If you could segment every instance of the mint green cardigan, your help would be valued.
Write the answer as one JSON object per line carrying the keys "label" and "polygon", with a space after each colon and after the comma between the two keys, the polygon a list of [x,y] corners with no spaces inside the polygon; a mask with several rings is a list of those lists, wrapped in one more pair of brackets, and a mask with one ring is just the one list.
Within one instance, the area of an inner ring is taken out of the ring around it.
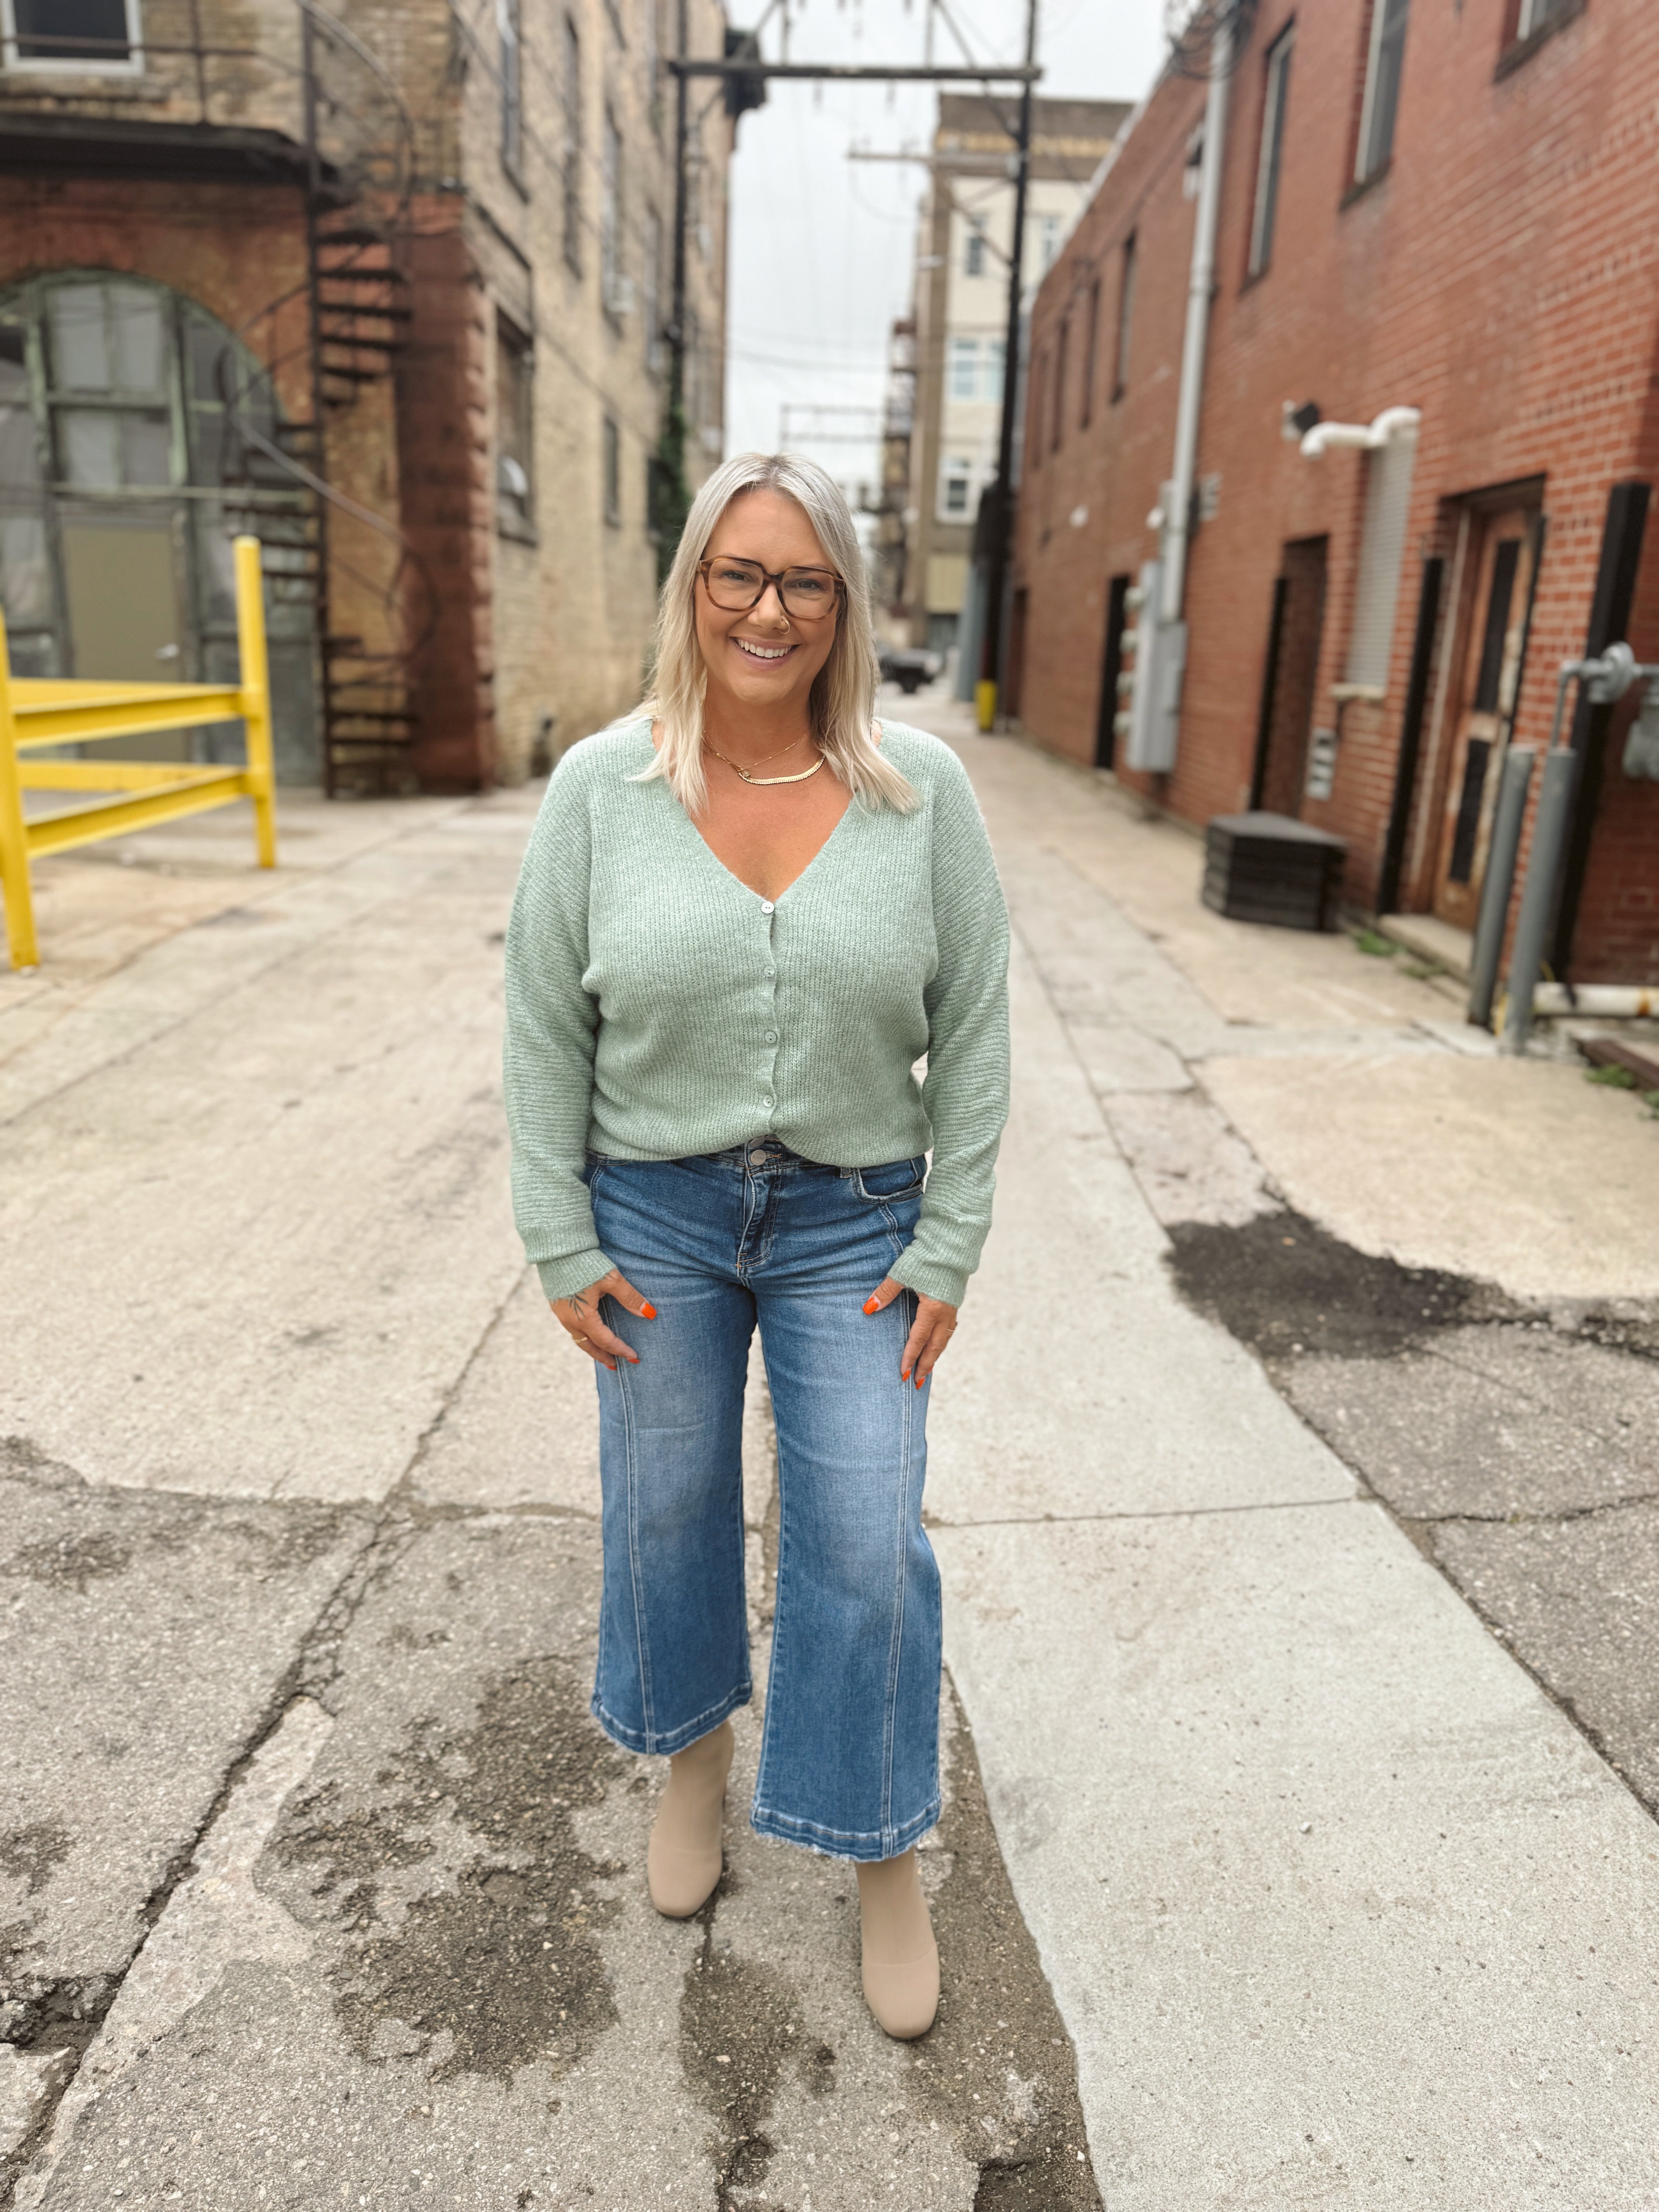
{"label": "mint green cardigan", "polygon": [[[985,830],[963,766],[940,740],[901,724],[882,724],[882,749],[921,795],[912,813],[850,805],[817,857],[774,904],[725,869],[662,780],[632,781],[653,758],[648,720],[635,720],[586,739],[564,754],[549,785],[522,866],[507,939],[505,1085],[516,1223],[549,1298],[569,1295],[608,1273],[581,1173],[586,1154],[653,1160],[721,1152],[768,1132],[808,1159],[843,1167],[870,1166],[933,1152],[917,1231],[891,1273],[919,1293],[959,1304],[989,1229],[995,1155],[1008,1107],[1007,917]],[[911,1069],[926,1054],[926,1079],[919,1087]]]}

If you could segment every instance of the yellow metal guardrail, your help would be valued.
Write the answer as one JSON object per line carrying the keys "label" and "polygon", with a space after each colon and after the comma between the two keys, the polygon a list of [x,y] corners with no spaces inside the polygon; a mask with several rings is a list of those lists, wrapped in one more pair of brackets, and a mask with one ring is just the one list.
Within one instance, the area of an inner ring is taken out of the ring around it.
{"label": "yellow metal guardrail", "polygon": [[[28,865],[34,855],[63,850],[247,797],[253,801],[258,865],[274,868],[276,853],[270,707],[259,541],[250,536],[234,541],[240,681],[229,686],[10,678],[3,616],[0,619],[0,878],[12,968],[33,967],[39,961]],[[246,767],[97,758],[31,760],[24,757],[32,749],[166,731],[239,719],[246,725]],[[21,793],[35,790],[130,793],[33,820],[24,817]]]}

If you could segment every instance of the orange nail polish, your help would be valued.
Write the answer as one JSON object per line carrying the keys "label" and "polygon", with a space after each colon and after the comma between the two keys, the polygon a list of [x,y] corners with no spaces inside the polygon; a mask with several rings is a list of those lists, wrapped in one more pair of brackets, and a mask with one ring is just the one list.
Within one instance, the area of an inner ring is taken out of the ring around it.
{"label": "orange nail polish", "polygon": [[641,1313],[644,1318],[657,1318],[656,1308],[647,1302],[641,1306]]}
{"label": "orange nail polish", "polygon": [[863,1310],[867,1316],[879,1310],[878,1300],[873,1296],[864,1304]]}
{"label": "orange nail polish", "polygon": [[915,1378],[915,1387],[919,1390],[923,1387],[924,1378],[919,1372]]}

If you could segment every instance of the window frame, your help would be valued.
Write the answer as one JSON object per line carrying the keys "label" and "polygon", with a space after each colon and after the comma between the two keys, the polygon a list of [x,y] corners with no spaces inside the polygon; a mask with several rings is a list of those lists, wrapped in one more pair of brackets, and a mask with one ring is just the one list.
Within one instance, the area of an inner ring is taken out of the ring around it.
{"label": "window frame", "polygon": [[945,394],[949,404],[964,404],[975,403],[981,396],[981,342],[976,336],[953,334],[948,340]]}
{"label": "window frame", "polygon": [[1114,346],[1113,381],[1110,400],[1114,404],[1122,398],[1127,390],[1132,346],[1138,251],[1138,232],[1131,231],[1123,241],[1120,252],[1118,313]]}
{"label": "window frame", "polygon": [[1274,38],[1263,54],[1264,87],[1261,132],[1247,254],[1246,276],[1248,282],[1264,275],[1271,266],[1279,191],[1289,77],[1294,54],[1296,21],[1293,16]]}
{"label": "window frame", "polygon": [[[959,453],[949,453],[941,458],[936,497],[936,516],[939,521],[952,525],[969,525],[973,520],[974,469],[971,459]],[[959,481],[963,487],[963,501],[961,508],[951,507],[947,501],[947,487]]]}
{"label": "window frame", "polygon": [[981,222],[970,217],[966,223],[963,273],[965,278],[983,278],[985,272],[986,234]]}
{"label": "window frame", "polygon": [[[1508,0],[1496,76],[1500,79],[1528,60],[1542,46],[1583,15],[1588,0]],[[1540,5],[1547,10],[1540,15],[1535,12]]]}
{"label": "window frame", "polygon": [[1050,398],[1048,447],[1051,453],[1059,451],[1064,434],[1065,401],[1070,339],[1071,319],[1069,311],[1060,318],[1054,345],[1053,380]]}
{"label": "window frame", "polygon": [[525,191],[524,153],[525,133],[522,0],[495,0],[500,51],[500,160],[504,173],[521,193]]}
{"label": "window frame", "polygon": [[581,33],[568,11],[562,15],[562,252],[567,266],[577,277],[582,276],[580,168],[583,149]]}
{"label": "window frame", "polygon": [[601,189],[599,251],[601,306],[613,325],[618,324],[624,312],[622,262],[623,151],[621,128],[611,103],[606,101],[602,118],[600,172]]}
{"label": "window frame", "polygon": [[1101,280],[1097,270],[1091,279],[1089,294],[1088,320],[1079,416],[1079,428],[1087,428],[1092,418],[1094,386],[1098,370]]}
{"label": "window frame", "polygon": [[[530,543],[538,542],[535,454],[535,362],[533,337],[499,307],[495,314],[495,525],[498,535]],[[501,480],[502,461],[511,459],[526,477],[521,511],[514,512],[502,501],[515,495],[504,492]],[[515,404],[512,452],[502,434],[505,415],[503,362],[514,363],[513,385]]]}
{"label": "window frame", "polygon": [[127,31],[125,58],[44,57],[21,55],[15,0],[0,0],[0,75],[52,75],[90,77],[143,76],[146,68],[140,0],[122,0]]}
{"label": "window frame", "polygon": [[601,460],[602,480],[601,484],[603,517],[608,527],[620,527],[623,521],[621,491],[621,428],[617,418],[607,410],[602,415]]}
{"label": "window frame", "polygon": [[[1366,43],[1366,67],[1351,187],[1361,188],[1384,174],[1391,166],[1399,117],[1400,95],[1403,85],[1405,46],[1409,28],[1410,0],[1373,0]],[[1386,143],[1379,149],[1376,144],[1378,95],[1385,45],[1392,38],[1395,51],[1395,67]]]}

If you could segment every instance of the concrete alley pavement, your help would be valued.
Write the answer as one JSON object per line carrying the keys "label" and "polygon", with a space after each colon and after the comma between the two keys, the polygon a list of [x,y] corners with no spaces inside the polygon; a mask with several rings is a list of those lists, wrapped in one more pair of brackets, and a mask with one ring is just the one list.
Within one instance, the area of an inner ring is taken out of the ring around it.
{"label": "concrete alley pavement", "polygon": [[[743,1715],[723,1888],[693,1923],[661,1923],[642,1895],[653,1772],[609,1747],[585,1716],[599,1569],[592,1385],[554,1332],[510,1229],[497,1085],[500,931],[536,793],[353,809],[289,803],[278,876],[246,870],[234,823],[204,822],[40,868],[44,970],[0,983],[0,1209],[7,1239],[0,1769],[0,2144],[20,2206],[692,2205],[755,2212],[1398,2204],[1586,2211],[1659,2203],[1653,2059],[1659,1879],[1650,1652],[1659,1263],[1637,1224],[1659,1192],[1659,1136],[1632,1099],[1480,1055],[1446,994],[1338,940],[1237,929],[1196,906],[1196,846],[1029,747],[974,737],[948,703],[888,702],[959,745],[981,790],[1015,916],[1016,1092],[991,1244],[934,1402],[929,1516],[946,1584],[950,1808],[926,1859],[947,1980],[940,2025],[914,2050],[888,2044],[858,2000],[853,1887],[831,1863],[760,1842],[743,1820],[758,1729]],[[763,1663],[776,1502],[759,1374],[746,1448],[753,1623]],[[1506,1150],[1530,1172],[1501,1208],[1488,1182]]]}

